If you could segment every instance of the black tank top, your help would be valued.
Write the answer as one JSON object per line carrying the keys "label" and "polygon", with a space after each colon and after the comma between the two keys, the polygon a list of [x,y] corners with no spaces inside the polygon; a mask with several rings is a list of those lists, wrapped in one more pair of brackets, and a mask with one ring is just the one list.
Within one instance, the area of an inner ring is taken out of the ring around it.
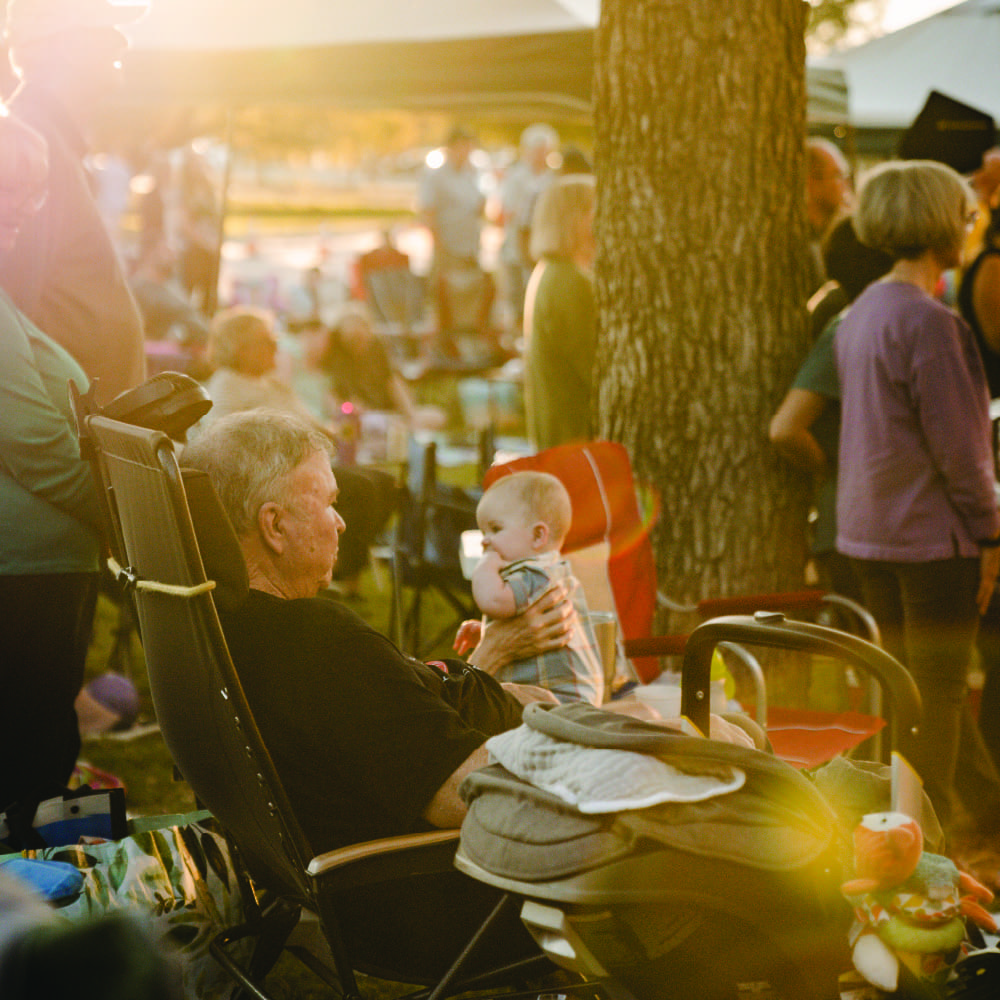
{"label": "black tank top", "polygon": [[973,307],[972,296],[975,277],[984,259],[990,255],[1000,255],[1000,248],[990,247],[980,252],[963,276],[960,284],[957,301],[961,314],[970,325],[974,333],[984,367],[991,399],[1000,397],[1000,355],[987,344]]}

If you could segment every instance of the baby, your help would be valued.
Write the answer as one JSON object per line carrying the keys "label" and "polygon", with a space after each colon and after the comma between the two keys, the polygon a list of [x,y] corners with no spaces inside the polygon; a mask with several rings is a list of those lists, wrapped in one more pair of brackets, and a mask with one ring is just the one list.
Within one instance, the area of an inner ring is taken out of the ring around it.
{"label": "baby", "polygon": [[472,595],[487,620],[515,616],[555,580],[565,583],[576,612],[568,645],[526,660],[516,661],[498,671],[499,681],[538,685],[552,691],[560,701],[587,701],[600,706],[604,690],[604,675],[582,588],[572,573],[568,561],[560,557],[560,548],[570,527],[572,512],[569,495],[560,480],[546,472],[519,472],[501,478],[486,491],[477,508],[477,520],[483,535],[483,556],[472,575]]}

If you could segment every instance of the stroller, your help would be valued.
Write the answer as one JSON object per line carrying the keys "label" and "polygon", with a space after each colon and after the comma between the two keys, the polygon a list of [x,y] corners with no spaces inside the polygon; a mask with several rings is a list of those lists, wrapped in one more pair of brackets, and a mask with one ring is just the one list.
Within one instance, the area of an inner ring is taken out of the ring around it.
{"label": "stroller", "polygon": [[[711,776],[737,769],[746,779],[738,790],[700,800],[664,802],[646,807],[590,813],[545,789],[544,783],[523,781],[500,763],[468,776],[461,790],[468,807],[455,863],[462,872],[520,898],[522,920],[554,963],[590,979],[601,979],[609,996],[631,1000],[736,1000],[737,996],[789,1000],[826,1000],[840,996],[838,976],[852,967],[847,938],[852,911],[841,895],[845,820],[807,777],[771,755],[693,736],[674,735],[636,720],[612,717],[583,704],[526,710],[523,728],[593,749],[643,751],[666,763],[697,760]],[[705,697],[712,649],[722,641],[821,651],[859,665],[888,655],[862,640],[822,626],[786,621],[779,615],[715,619],[692,632],[684,657],[682,710],[701,731],[708,732],[708,701]],[[893,735],[916,727],[920,713],[919,697],[912,685],[897,688],[890,720]]]}

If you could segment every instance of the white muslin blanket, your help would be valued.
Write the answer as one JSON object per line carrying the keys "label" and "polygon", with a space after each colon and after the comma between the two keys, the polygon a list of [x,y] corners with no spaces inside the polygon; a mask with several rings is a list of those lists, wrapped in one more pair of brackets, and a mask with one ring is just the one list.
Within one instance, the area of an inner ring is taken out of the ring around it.
{"label": "white muslin blanket", "polygon": [[720,776],[688,774],[652,756],[627,750],[594,748],[555,739],[524,724],[487,740],[486,746],[493,759],[519,778],[558,797],[582,813],[593,814],[639,809],[666,802],[693,802],[732,792],[743,786],[747,776],[741,769],[729,766],[716,769]]}

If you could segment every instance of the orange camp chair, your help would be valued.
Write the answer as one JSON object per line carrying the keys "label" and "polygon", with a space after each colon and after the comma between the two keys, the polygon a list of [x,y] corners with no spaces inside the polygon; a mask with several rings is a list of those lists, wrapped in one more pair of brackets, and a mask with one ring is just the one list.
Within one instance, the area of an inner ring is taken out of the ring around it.
{"label": "orange camp chair", "polygon": [[[652,636],[658,603],[697,614],[703,620],[723,615],[781,612],[791,617],[814,617],[821,612],[832,614],[839,627],[879,644],[877,625],[865,609],[845,597],[816,590],[705,599],[691,606],[679,606],[658,594],[655,563],[648,524],[643,521],[628,452],[622,445],[604,440],[562,445],[491,467],[484,476],[485,488],[504,475],[523,470],[547,471],[563,481],[573,501],[573,521],[562,551],[572,557],[574,571],[581,580],[591,611],[613,611],[617,618],[623,647],[638,681],[648,684],[662,672],[662,657],[682,654],[687,636]],[[857,710],[835,713],[764,706],[763,681],[756,683],[759,718],[765,722],[776,753],[797,767],[813,767],[868,740],[884,729],[882,694],[892,692],[894,679],[874,675],[866,703],[854,706]],[[889,752],[876,741],[873,756],[883,757]],[[753,658],[740,656],[745,665]],[[890,696],[885,707],[892,710]]]}

